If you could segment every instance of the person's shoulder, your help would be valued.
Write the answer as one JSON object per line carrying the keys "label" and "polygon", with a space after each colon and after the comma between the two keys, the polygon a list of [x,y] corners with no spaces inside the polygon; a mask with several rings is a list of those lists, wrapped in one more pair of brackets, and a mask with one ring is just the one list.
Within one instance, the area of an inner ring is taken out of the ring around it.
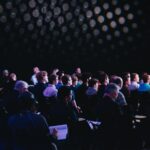
{"label": "person's shoulder", "polygon": [[46,122],[46,119],[42,114],[38,113],[30,113],[30,115],[29,113],[30,117],[33,121],[40,122]]}
{"label": "person's shoulder", "polygon": [[41,118],[45,117],[39,112],[35,113],[33,113],[35,112],[31,112],[28,114],[34,117]]}
{"label": "person's shoulder", "polygon": [[17,124],[17,123],[20,119],[19,118],[21,117],[20,114],[15,114],[11,115],[9,118],[8,116],[7,124],[8,122],[8,126],[12,126],[16,124]]}
{"label": "person's shoulder", "polygon": [[119,91],[118,96],[122,97],[120,98],[125,98],[124,93],[123,95],[122,91]]}

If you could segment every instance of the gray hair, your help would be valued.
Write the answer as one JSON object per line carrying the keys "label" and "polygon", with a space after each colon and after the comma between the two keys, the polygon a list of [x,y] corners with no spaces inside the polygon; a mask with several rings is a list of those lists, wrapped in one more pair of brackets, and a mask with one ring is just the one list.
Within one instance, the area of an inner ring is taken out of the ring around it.
{"label": "gray hair", "polygon": [[18,80],[15,84],[14,89],[18,91],[19,91],[24,88],[28,89],[27,88],[29,87],[28,83],[22,80]]}
{"label": "gray hair", "polygon": [[121,77],[117,76],[116,76],[112,79],[112,83],[114,83],[118,85],[120,89],[121,89],[123,85],[123,81]]}
{"label": "gray hair", "polygon": [[107,85],[105,91],[105,93],[110,94],[114,92],[118,92],[117,93],[119,92],[119,88],[117,84],[113,83],[111,83]]}

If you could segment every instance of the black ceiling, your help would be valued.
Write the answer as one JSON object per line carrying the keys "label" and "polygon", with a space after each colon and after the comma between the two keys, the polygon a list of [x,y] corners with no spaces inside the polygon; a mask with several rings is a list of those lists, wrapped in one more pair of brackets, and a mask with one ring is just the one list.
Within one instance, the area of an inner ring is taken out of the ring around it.
{"label": "black ceiling", "polygon": [[109,1],[105,0],[100,1],[98,0],[85,1],[81,0],[69,0],[71,1],[63,0],[28,0],[30,1],[18,0],[13,1],[9,0],[1,0],[0,5],[0,66],[3,67],[7,66],[10,67],[20,68],[20,66],[25,67],[36,65],[48,67],[53,66],[64,67],[68,68],[76,66],[87,67],[85,68],[94,69],[101,68],[107,70],[148,70],[149,64],[150,66],[148,53],[150,48],[150,28],[149,30],[150,20],[148,15],[150,6],[148,0],[131,0],[133,1],[125,0],[120,1],[118,0]]}

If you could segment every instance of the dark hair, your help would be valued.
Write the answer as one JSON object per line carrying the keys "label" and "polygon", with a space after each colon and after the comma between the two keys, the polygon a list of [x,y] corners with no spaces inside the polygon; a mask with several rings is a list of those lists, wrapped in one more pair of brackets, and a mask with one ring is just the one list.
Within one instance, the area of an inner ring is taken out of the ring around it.
{"label": "dark hair", "polygon": [[62,83],[65,85],[67,85],[69,81],[69,79],[71,76],[67,74],[65,74],[62,78]]}
{"label": "dark hair", "polygon": [[68,96],[69,96],[71,92],[71,89],[69,87],[65,86],[61,87],[58,91],[58,99],[63,101],[67,95]]}
{"label": "dark hair", "polygon": [[104,85],[105,80],[108,78],[109,78],[107,74],[103,71],[98,71],[96,77],[102,85],[103,83]]}
{"label": "dark hair", "polygon": [[142,77],[144,83],[147,83],[149,79],[149,75],[148,74],[144,74]]}
{"label": "dark hair", "polygon": [[89,87],[93,87],[97,82],[98,84],[98,79],[94,78],[93,78],[89,80]]}
{"label": "dark hair", "polygon": [[126,82],[131,78],[129,76],[124,76],[123,79],[123,83],[125,86]]}
{"label": "dark hair", "polygon": [[122,75],[122,77],[127,79],[127,78],[131,77],[131,76],[130,72],[123,72]]}
{"label": "dark hair", "polygon": [[48,71],[41,71],[37,73],[36,76],[38,81],[42,81],[44,76],[49,74],[46,72]]}
{"label": "dark hair", "polygon": [[133,81],[134,80],[136,75],[139,75],[136,73],[132,73],[131,76],[131,81]]}
{"label": "dark hair", "polygon": [[111,82],[117,84],[118,85],[122,84],[122,78],[118,76],[115,76],[112,80]]}
{"label": "dark hair", "polygon": [[28,92],[25,92],[20,95],[19,94],[18,101],[18,106],[20,111],[25,110],[30,110],[32,107],[37,105],[38,103],[34,97],[34,96],[31,92],[27,91]]}
{"label": "dark hair", "polygon": [[74,76],[73,74],[72,79],[73,82],[78,81],[78,78],[75,74]]}
{"label": "dark hair", "polygon": [[57,75],[51,74],[49,77],[49,83],[52,84],[55,80],[56,82]]}
{"label": "dark hair", "polygon": [[118,93],[119,89],[118,87],[115,83],[111,83],[107,85],[105,91],[105,93],[111,93],[115,91],[117,91]]}
{"label": "dark hair", "polygon": [[63,76],[65,72],[62,70],[60,71],[59,71],[55,74],[58,75],[58,78],[60,81]]}

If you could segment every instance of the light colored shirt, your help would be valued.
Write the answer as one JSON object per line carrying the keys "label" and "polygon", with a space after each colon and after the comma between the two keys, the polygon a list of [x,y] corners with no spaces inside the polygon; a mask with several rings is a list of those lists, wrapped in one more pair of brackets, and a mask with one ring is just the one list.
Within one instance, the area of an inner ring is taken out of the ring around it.
{"label": "light colored shirt", "polygon": [[133,80],[129,86],[129,90],[131,91],[136,90],[138,90],[140,85],[136,82],[134,81]]}
{"label": "light colored shirt", "polygon": [[46,97],[54,97],[52,96],[57,97],[58,90],[57,90],[55,85],[49,84],[47,88],[43,91],[43,95]]}
{"label": "light colored shirt", "polygon": [[32,83],[35,85],[39,82],[38,81],[36,77],[36,74],[33,74],[31,78]]}

